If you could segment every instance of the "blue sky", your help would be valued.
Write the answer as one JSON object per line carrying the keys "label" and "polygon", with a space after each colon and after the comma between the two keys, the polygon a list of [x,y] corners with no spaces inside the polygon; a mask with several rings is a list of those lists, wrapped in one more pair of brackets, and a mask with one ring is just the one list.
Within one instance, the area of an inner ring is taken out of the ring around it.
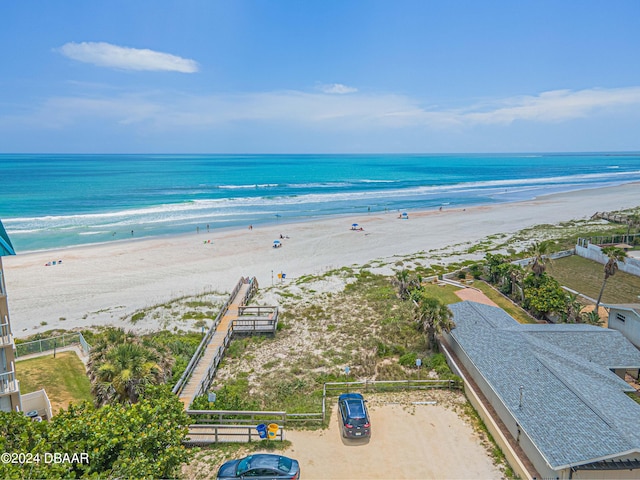
{"label": "blue sky", "polygon": [[0,152],[46,153],[285,153],[619,151],[640,151],[640,0],[583,1],[327,0],[78,1],[48,2],[22,0],[0,2]]}

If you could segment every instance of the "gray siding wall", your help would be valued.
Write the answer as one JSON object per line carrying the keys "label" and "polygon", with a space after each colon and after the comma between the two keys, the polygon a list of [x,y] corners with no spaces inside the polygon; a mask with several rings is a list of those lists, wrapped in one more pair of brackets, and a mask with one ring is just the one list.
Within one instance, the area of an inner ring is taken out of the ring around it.
{"label": "gray siding wall", "polygon": [[[632,343],[638,348],[640,348],[640,318],[634,311],[616,309],[615,307],[611,307],[609,311],[609,316],[608,327],[619,331]],[[625,320],[623,323],[619,318],[618,320],[618,315],[624,316]]]}

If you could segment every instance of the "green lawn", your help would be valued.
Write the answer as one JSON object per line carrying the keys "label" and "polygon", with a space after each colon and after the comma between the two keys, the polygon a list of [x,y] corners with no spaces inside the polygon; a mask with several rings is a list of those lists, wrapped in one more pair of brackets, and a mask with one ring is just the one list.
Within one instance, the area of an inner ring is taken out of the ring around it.
{"label": "green lawn", "polygon": [[16,365],[16,374],[19,381],[21,393],[29,393],[44,388],[50,400],[54,413],[63,408],[67,408],[70,403],[79,403],[85,400],[92,401],[90,390],[90,383],[85,371],[84,365],[75,353],[67,351],[55,354],[57,358],[53,358],[53,354],[25,360],[17,360]]}
{"label": "green lawn", "polygon": [[[552,276],[562,285],[570,288],[592,298],[597,299],[604,277],[604,265],[584,258],[577,255],[567,257],[552,261],[548,266],[547,272]],[[640,277],[619,271],[608,279],[602,298],[602,303],[638,303],[640,292]]]}
{"label": "green lawn", "polygon": [[483,281],[478,280],[473,283],[473,286],[481,291],[501,308],[520,323],[537,323],[537,320],[530,316],[525,310],[508,300],[491,286]]}
{"label": "green lawn", "polygon": [[462,300],[454,293],[460,289],[452,285],[446,284],[427,284],[422,286],[423,287],[428,296],[436,298],[446,305],[459,302]]}

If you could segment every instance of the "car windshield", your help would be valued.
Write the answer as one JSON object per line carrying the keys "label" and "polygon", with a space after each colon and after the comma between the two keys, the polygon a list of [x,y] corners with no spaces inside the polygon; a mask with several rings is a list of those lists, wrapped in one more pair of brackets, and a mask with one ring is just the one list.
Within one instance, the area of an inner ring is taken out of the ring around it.
{"label": "car windshield", "polygon": [[250,456],[241,460],[238,464],[237,469],[237,473],[238,475],[242,474],[247,471],[250,467],[251,465],[251,461],[252,457]]}
{"label": "car windshield", "polygon": [[349,415],[351,418],[360,419],[365,418],[364,405],[362,401],[357,400],[353,401],[348,401],[349,411]]}
{"label": "car windshield", "polygon": [[292,465],[292,461],[290,458],[281,456],[279,459],[278,465],[278,469],[284,472],[287,472],[291,470]]}

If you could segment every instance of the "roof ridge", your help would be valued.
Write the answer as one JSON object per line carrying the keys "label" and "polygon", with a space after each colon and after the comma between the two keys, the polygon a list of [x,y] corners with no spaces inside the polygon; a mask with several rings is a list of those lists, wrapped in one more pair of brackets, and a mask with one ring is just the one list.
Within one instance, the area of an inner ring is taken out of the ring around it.
{"label": "roof ridge", "polygon": [[566,381],[557,369],[551,366],[547,360],[540,357],[538,354],[534,353],[537,360],[561,383],[570,391],[575,395],[599,418],[610,428],[615,429],[614,425],[600,412],[600,410],[570,383]]}

